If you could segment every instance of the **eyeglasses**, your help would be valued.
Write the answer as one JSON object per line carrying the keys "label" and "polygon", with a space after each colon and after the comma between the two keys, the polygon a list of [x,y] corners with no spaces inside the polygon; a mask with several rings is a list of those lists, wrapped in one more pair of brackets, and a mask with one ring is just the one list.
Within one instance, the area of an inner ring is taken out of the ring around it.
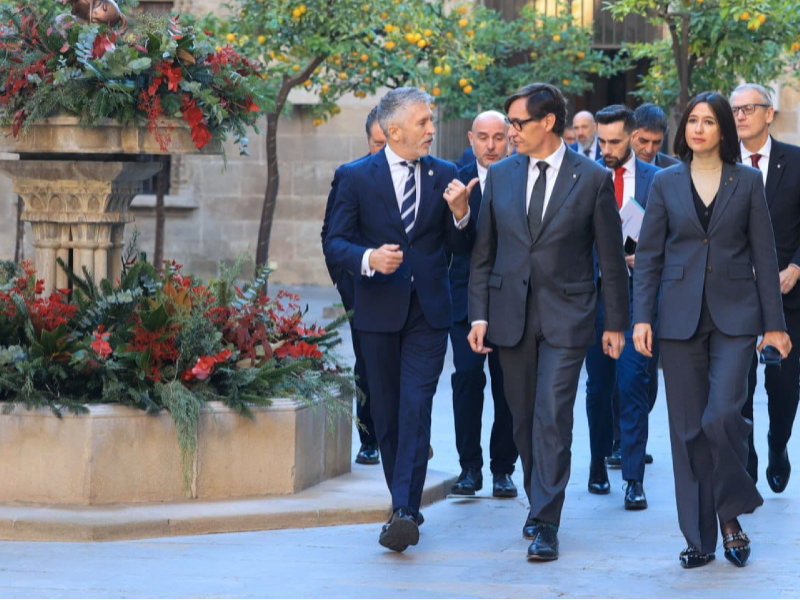
{"label": "eyeglasses", "polygon": [[523,126],[530,122],[541,120],[534,118],[529,118],[524,120],[512,119],[506,118],[507,122],[517,131],[522,131]]}
{"label": "eyeglasses", "polygon": [[740,106],[732,106],[733,115],[736,117],[740,110],[744,115],[750,115],[754,114],[756,107],[761,107],[768,108],[771,106],[767,104],[757,104],[748,104]]}

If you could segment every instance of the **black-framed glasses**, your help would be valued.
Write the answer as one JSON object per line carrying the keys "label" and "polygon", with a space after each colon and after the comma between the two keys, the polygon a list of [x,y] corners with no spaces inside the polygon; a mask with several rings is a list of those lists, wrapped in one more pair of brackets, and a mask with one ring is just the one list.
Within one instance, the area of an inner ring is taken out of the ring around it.
{"label": "black-framed glasses", "polygon": [[523,126],[530,122],[541,120],[534,118],[530,118],[522,120],[516,119],[510,119],[506,118],[507,122],[517,131],[522,131]]}
{"label": "black-framed glasses", "polygon": [[739,111],[748,116],[754,114],[756,107],[760,107],[769,108],[770,106],[769,104],[757,103],[750,104],[746,104],[741,106],[732,106],[733,115],[736,116],[738,115]]}

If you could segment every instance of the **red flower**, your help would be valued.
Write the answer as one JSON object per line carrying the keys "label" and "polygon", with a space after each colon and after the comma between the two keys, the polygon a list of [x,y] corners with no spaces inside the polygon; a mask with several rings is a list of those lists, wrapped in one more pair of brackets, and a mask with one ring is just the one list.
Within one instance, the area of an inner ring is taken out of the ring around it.
{"label": "red flower", "polygon": [[209,377],[216,363],[213,357],[206,356],[200,358],[190,372],[198,379],[203,381]]}
{"label": "red flower", "polygon": [[112,354],[112,348],[107,341],[111,333],[104,333],[102,324],[97,329],[93,334],[94,339],[90,346],[101,358],[105,358]]}
{"label": "red flower", "polygon": [[259,106],[254,102],[251,100],[248,106],[248,110],[252,112],[259,112],[260,110]]}
{"label": "red flower", "polygon": [[93,58],[102,58],[107,51],[112,51],[115,47],[114,41],[115,43],[116,34],[114,33],[109,34],[96,35],[93,45]]}

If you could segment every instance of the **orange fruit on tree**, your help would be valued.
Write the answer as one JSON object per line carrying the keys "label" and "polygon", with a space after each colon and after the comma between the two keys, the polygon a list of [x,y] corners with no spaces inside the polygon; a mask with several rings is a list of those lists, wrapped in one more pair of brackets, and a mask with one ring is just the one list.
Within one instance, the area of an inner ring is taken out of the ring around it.
{"label": "orange fruit on tree", "polygon": [[473,90],[472,86],[468,85],[463,88],[463,92],[467,94],[471,94]]}
{"label": "orange fruit on tree", "polygon": [[434,68],[434,73],[438,75],[443,73],[443,69],[441,66],[437,66],[435,67]]}
{"label": "orange fruit on tree", "polygon": [[468,85],[468,80],[464,78],[461,78],[458,83],[462,88]]}
{"label": "orange fruit on tree", "polygon": [[438,87],[434,87],[432,90],[432,94],[435,98],[436,97],[440,96],[441,92],[440,88]]}
{"label": "orange fruit on tree", "polygon": [[468,20],[464,18],[463,18],[458,21],[459,26],[462,27],[462,28],[467,26],[468,24]]}
{"label": "orange fruit on tree", "polygon": [[748,12],[746,11],[744,12],[743,12],[740,19],[746,21],[750,19],[750,16]]}
{"label": "orange fruit on tree", "polygon": [[395,42],[390,40],[385,43],[385,47],[387,50],[391,50],[395,48]]}
{"label": "orange fruit on tree", "polygon": [[553,41],[557,42],[561,41],[561,36],[558,34],[554,34],[552,38]]}

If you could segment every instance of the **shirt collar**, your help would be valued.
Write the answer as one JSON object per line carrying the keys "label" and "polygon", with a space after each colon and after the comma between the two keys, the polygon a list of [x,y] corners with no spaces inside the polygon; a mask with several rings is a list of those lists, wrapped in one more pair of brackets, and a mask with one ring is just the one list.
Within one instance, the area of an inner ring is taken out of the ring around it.
{"label": "shirt collar", "polygon": [[[559,170],[566,153],[566,146],[562,140],[561,143],[556,151],[549,156],[543,159],[547,163],[549,167],[557,171]],[[541,160],[533,157],[529,157],[529,169],[532,170],[536,168],[536,164]]]}
{"label": "shirt collar", "polygon": [[485,182],[488,173],[488,169],[484,167],[478,162],[476,160],[477,171],[479,179],[481,183]]}
{"label": "shirt collar", "polygon": [[751,152],[746,149],[743,143],[740,142],[740,146],[742,157],[742,161],[749,158],[752,154],[758,154],[762,157],[769,158],[772,144],[772,139],[769,134],[764,145],[756,152]]}
{"label": "shirt collar", "polygon": [[[387,143],[384,149],[387,161],[390,167],[390,168],[403,162],[410,162],[396,154],[390,147]],[[418,162],[421,159],[417,159]]]}
{"label": "shirt collar", "polygon": [[628,160],[623,165],[624,169],[630,173],[635,174],[635,168],[636,158],[635,154],[631,149],[631,154]]}

